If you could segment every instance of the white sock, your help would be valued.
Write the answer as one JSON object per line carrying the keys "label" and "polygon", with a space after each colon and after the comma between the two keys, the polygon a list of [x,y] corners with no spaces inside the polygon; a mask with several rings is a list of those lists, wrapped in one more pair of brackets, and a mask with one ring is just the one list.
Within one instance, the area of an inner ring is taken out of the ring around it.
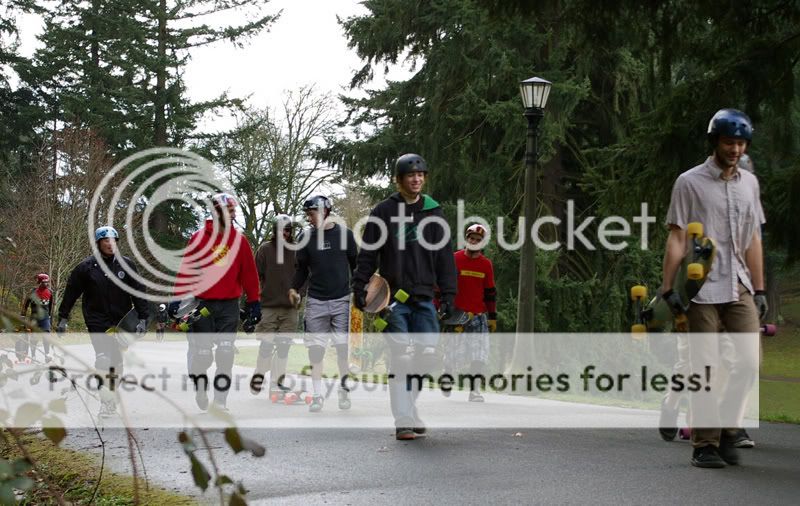
{"label": "white sock", "polygon": [[322,387],[322,383],[321,379],[314,379],[312,380],[313,390],[315,395],[322,395],[323,393]]}

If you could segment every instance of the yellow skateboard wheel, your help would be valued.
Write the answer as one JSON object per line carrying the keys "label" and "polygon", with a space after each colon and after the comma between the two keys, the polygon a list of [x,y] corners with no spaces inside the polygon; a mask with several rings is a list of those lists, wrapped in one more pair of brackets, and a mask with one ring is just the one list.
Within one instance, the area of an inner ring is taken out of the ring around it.
{"label": "yellow skateboard wheel", "polygon": [[704,266],[699,263],[690,263],[687,267],[687,277],[691,280],[702,280],[705,276]]}
{"label": "yellow skateboard wheel", "polygon": [[210,315],[210,311],[206,307],[202,307],[199,312],[201,316],[206,317],[207,317]]}
{"label": "yellow skateboard wheel", "polygon": [[394,296],[396,300],[402,303],[405,303],[409,298],[410,297],[408,293],[401,289],[398,289]]}
{"label": "yellow skateboard wheel", "polygon": [[642,324],[633,324],[631,328],[631,332],[634,333],[646,333],[647,330],[646,325]]}
{"label": "yellow skateboard wheel", "polygon": [[387,321],[380,317],[375,319],[374,324],[375,328],[380,332],[381,332],[387,327],[388,323]]}
{"label": "yellow skateboard wheel", "polygon": [[189,330],[189,326],[187,323],[183,322],[184,323],[180,323],[177,327],[179,331],[186,332]]}
{"label": "yellow skateboard wheel", "polygon": [[645,299],[647,296],[647,288],[642,285],[636,285],[631,288],[630,293],[631,299],[635,301]]}
{"label": "yellow skateboard wheel", "polygon": [[688,224],[687,231],[689,236],[699,238],[703,236],[703,224],[699,222],[692,222]]}

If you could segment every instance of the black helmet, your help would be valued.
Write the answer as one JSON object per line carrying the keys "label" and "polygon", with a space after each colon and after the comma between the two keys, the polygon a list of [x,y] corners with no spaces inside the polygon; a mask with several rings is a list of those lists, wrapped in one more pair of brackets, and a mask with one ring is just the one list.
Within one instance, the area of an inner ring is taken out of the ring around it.
{"label": "black helmet", "polygon": [[317,210],[324,209],[330,211],[332,207],[331,201],[327,197],[323,195],[313,195],[308,198],[303,204],[303,210]]}
{"label": "black helmet", "polygon": [[428,171],[427,165],[424,159],[419,155],[410,153],[402,155],[398,158],[395,164],[395,172],[396,176],[401,176],[413,172],[422,172],[427,173]]}
{"label": "black helmet", "polygon": [[715,146],[720,136],[744,139],[749,143],[752,139],[753,127],[750,119],[744,112],[734,109],[721,109],[712,117],[709,123],[707,133],[709,142]]}

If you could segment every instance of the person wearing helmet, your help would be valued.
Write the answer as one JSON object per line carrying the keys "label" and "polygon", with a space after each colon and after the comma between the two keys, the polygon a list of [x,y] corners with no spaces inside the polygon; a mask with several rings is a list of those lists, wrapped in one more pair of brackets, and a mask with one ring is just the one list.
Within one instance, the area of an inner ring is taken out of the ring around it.
{"label": "person wearing helmet", "polygon": [[339,373],[338,403],[339,409],[345,410],[351,407],[347,382],[348,377],[350,290],[351,273],[355,266],[357,247],[353,233],[343,225],[329,218],[332,209],[331,200],[322,195],[314,195],[304,202],[303,209],[311,226],[303,232],[298,242],[303,246],[296,253],[296,270],[288,298],[295,307],[300,304],[302,287],[307,284],[307,296],[304,315],[304,339],[311,365],[313,395],[309,409],[312,413],[321,411],[325,397],[322,385],[323,359],[330,339],[336,350]]}
{"label": "person wearing helmet", "polygon": [[[78,264],[70,274],[58,313],[59,321],[56,330],[60,335],[66,332],[70,313],[78,298],[82,298],[82,313],[95,353],[95,368],[100,371],[107,372],[110,379],[122,378],[123,366],[122,350],[117,340],[105,332],[114,326],[134,307],[139,319],[136,331],[141,335],[145,333],[147,320],[149,313],[146,300],[134,295],[135,291],[144,291],[144,287],[127,272],[137,272],[136,266],[130,258],[118,254],[116,243],[119,235],[112,226],[104,226],[96,229],[95,234],[98,256],[90,255]],[[102,400],[99,414],[104,417],[113,415],[117,410],[114,400]],[[109,271],[116,274],[116,279],[110,279],[100,264],[102,262]],[[109,381],[109,385],[114,385],[116,381]]]}
{"label": "person wearing helmet", "polygon": [[445,371],[459,373],[468,372],[471,379],[469,398],[469,402],[485,402],[480,390],[482,380],[474,378],[485,378],[490,349],[489,332],[495,332],[497,319],[496,308],[496,292],[492,262],[481,252],[487,237],[487,231],[481,224],[474,224],[467,228],[465,233],[466,247],[454,253],[457,276],[457,292],[454,303],[455,307],[474,316],[463,327],[463,332],[449,334],[445,350]]}
{"label": "person wearing helmet", "polygon": [[[30,309],[30,319],[35,321],[40,330],[47,332],[51,332],[51,316],[54,303],[54,296],[50,288],[50,279],[48,274],[44,273],[40,273],[35,277],[36,287],[24,297],[21,317],[27,318]],[[33,357],[36,345],[35,339],[32,339],[28,342],[22,343],[18,342],[19,347],[17,354],[19,360],[23,360],[28,354],[28,346],[30,349],[30,357]],[[45,358],[45,362],[49,362],[50,341],[45,337],[43,337],[43,346]]]}
{"label": "person wearing helmet", "polygon": [[428,172],[427,162],[419,155],[410,153],[401,156],[396,160],[394,173],[397,191],[373,208],[365,226],[352,284],[354,304],[360,309],[366,305],[365,287],[377,268],[390,285],[392,295],[401,289],[411,296],[406,302],[397,304],[388,319],[384,335],[389,346],[389,386],[391,406],[398,440],[411,440],[426,434],[426,429],[417,412],[416,402],[421,386],[419,381],[413,381],[414,376],[433,373],[441,369],[441,355],[438,347],[439,325],[436,308],[433,301],[435,287],[441,293],[440,314],[444,320],[452,314],[457,285],[455,266],[449,231],[439,204],[429,196],[422,193]]}
{"label": "person wearing helmet", "polygon": [[[702,222],[705,235],[715,240],[717,251],[712,271],[686,311],[690,332],[714,334],[722,327],[731,335],[730,373],[719,403],[694,393],[690,402],[692,417],[699,426],[692,431],[693,452],[691,465],[706,468],[717,468],[740,463],[735,443],[739,434],[738,428],[714,428],[713,420],[719,421],[722,414],[729,424],[744,410],[748,393],[756,380],[758,365],[758,340],[748,338],[759,334],[759,321],[767,312],[760,227],[765,221],[761,204],[758,180],[753,173],[740,169],[738,164],[752,140],[753,128],[749,117],[737,109],[721,109],[710,119],[706,135],[713,151],[705,162],[681,174],[674,184],[666,221],[670,230],[666,246],[661,294],[676,314],[683,312],[680,298],[673,289],[672,282],[689,244],[686,229],[690,222]],[[691,371],[703,371],[708,365],[714,370],[721,363],[719,339],[694,336],[688,340]]]}
{"label": "person wearing helmet", "polygon": [[278,214],[274,220],[271,239],[260,245],[256,253],[255,261],[261,288],[262,321],[255,328],[260,343],[256,366],[250,384],[251,392],[255,395],[261,392],[266,372],[270,372],[270,395],[277,395],[278,400],[282,399],[287,388],[282,386],[282,379],[286,372],[287,361],[293,333],[297,331],[298,321],[298,310],[287,297],[295,272],[295,250],[285,245],[294,243],[294,220],[286,214]]}
{"label": "person wearing helmet", "polygon": [[[245,236],[233,226],[238,202],[233,195],[226,193],[213,195],[211,217],[205,221],[203,228],[193,233],[184,252],[184,256],[176,278],[173,301],[168,305],[168,312],[174,317],[183,297],[194,296],[199,302],[198,309],[207,308],[210,314],[193,323],[187,335],[189,347],[187,354],[187,365],[189,376],[194,384],[196,405],[202,410],[208,409],[208,370],[215,361],[216,369],[213,381],[214,391],[214,403],[221,409],[227,409],[227,397],[233,383],[232,370],[235,352],[235,339],[240,317],[240,300],[242,293],[246,294],[246,313],[251,321],[256,324],[261,320],[260,287],[253,252]],[[206,285],[205,280],[214,280]]]}

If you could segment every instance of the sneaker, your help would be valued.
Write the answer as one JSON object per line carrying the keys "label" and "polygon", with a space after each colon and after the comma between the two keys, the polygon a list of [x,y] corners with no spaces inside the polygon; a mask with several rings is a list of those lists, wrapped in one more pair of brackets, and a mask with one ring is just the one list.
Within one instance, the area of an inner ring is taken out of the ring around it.
{"label": "sneaker", "polygon": [[754,448],[755,444],[753,440],[746,431],[745,429],[739,429],[732,443],[733,447],[738,448],[743,448],[747,449]]}
{"label": "sneaker", "polygon": [[484,398],[479,391],[470,391],[469,398],[469,402],[475,402],[482,403],[485,401]]}
{"label": "sneaker", "polygon": [[679,413],[679,409],[671,409],[666,404],[666,396],[662,401],[661,406],[659,424],[659,434],[664,441],[673,441],[678,432],[677,421]]}
{"label": "sneaker", "polygon": [[718,450],[717,450],[720,457],[727,465],[738,465],[740,462],[740,457],[737,448],[734,446],[732,438],[727,438],[723,435],[720,440],[720,444]]}
{"label": "sneaker", "polygon": [[103,418],[109,418],[117,415],[116,404],[114,400],[102,400],[101,403],[100,409],[98,413],[98,417]]}
{"label": "sneaker", "polygon": [[694,448],[691,460],[691,464],[696,467],[705,468],[721,468],[725,467],[726,463],[720,456],[717,450],[717,448],[712,445],[708,445],[702,447]]}
{"label": "sneaker", "polygon": [[204,389],[197,389],[195,395],[195,399],[197,406],[203,411],[207,411],[209,402],[207,394]]}
{"label": "sneaker", "polygon": [[425,437],[427,434],[427,429],[423,424],[419,423],[416,427],[413,428],[413,431],[417,438],[418,437]]}
{"label": "sneaker", "polygon": [[214,402],[215,407],[220,411],[226,412],[230,410],[227,408],[226,401],[222,400],[215,399]]}
{"label": "sneaker", "polygon": [[407,440],[414,440],[417,436],[413,428],[396,428],[396,439],[404,441]]}
{"label": "sneaker", "polygon": [[347,410],[351,408],[351,402],[349,398],[349,391],[341,387],[338,391],[338,406],[340,410]]}
{"label": "sneaker", "polygon": [[324,400],[323,396],[319,395],[314,395],[311,403],[309,406],[309,412],[320,412],[323,406]]}

